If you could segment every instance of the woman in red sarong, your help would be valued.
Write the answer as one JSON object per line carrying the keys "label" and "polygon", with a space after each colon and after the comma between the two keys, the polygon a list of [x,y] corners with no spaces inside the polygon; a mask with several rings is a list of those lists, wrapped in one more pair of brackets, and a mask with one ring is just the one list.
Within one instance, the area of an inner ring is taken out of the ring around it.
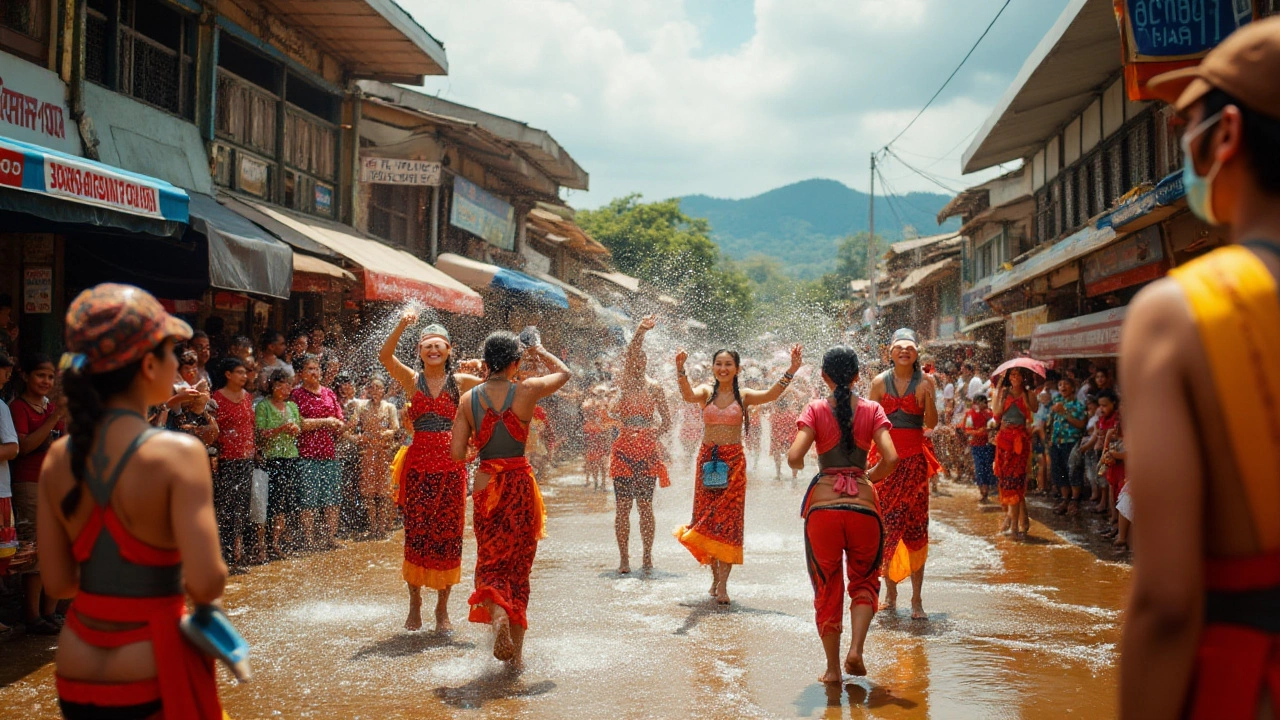
{"label": "woman in red sarong", "polygon": [[[889,351],[893,367],[873,380],[869,396],[871,401],[880,403],[893,425],[890,431],[899,459],[896,469],[877,486],[885,531],[884,554],[886,585],[885,608],[896,606],[898,583],[910,576],[912,584],[912,619],[927,619],[921,596],[924,569],[928,554],[929,480],[940,471],[941,467],[924,435],[925,428],[934,428],[938,417],[933,379],[921,371],[919,364],[918,337],[913,330],[903,328],[894,333]],[[878,458],[874,448],[868,462],[876,462]]]}
{"label": "woman in red sarong", "polygon": [[[674,531],[676,537],[700,563],[711,567],[714,579],[709,593],[722,605],[728,605],[727,580],[733,564],[742,564],[746,479],[746,459],[742,444],[743,431],[749,426],[748,407],[772,402],[782,395],[802,365],[802,346],[798,344],[791,347],[791,368],[767,391],[740,390],[738,385],[741,363],[739,353],[721,349],[713,355],[713,382],[693,389],[683,369],[688,355],[683,349],[678,351],[675,360],[681,397],[688,403],[700,405],[704,428],[701,449],[698,455],[692,521]],[[708,486],[706,471],[710,463],[723,463],[727,468],[727,483]]]}
{"label": "woman in red sarong", "polygon": [[652,548],[655,532],[655,522],[652,503],[655,486],[669,487],[670,482],[659,440],[671,427],[671,414],[662,387],[647,376],[647,358],[642,348],[645,335],[656,326],[656,316],[651,315],[642,319],[626,351],[623,373],[618,383],[621,394],[612,407],[612,414],[620,425],[619,434],[612,447],[610,467],[616,498],[615,533],[620,554],[619,574],[630,573],[629,555],[630,511],[633,500],[637,508],[642,541],[642,568],[647,574],[652,568]]}
{"label": "woman in red sarong", "polygon": [[[803,398],[798,396],[782,397],[774,406],[770,415],[770,456],[774,459],[776,480],[782,480],[781,467],[782,461],[796,436],[796,423],[799,418],[797,407],[803,402]],[[792,469],[792,480],[797,479],[798,469]]]}
{"label": "woman in red sarong", "polygon": [[585,464],[586,486],[594,486],[594,490],[604,490],[607,486],[608,459],[612,442],[613,424],[608,415],[607,387],[602,384],[591,388],[589,398],[583,403],[582,410],[585,451]]}
{"label": "woman in red sarong", "polygon": [[84,291],[68,310],[63,382],[69,406],[70,436],[53,443],[40,474],[38,550],[45,591],[55,598],[74,598],[58,643],[55,681],[64,718],[170,718],[222,720],[213,661],[184,639],[180,627],[188,598],[198,606],[209,606],[222,596],[228,571],[220,555],[208,458],[202,443],[188,434],[159,431],[144,419],[148,407],[164,403],[171,394],[178,363],[173,351],[174,342],[192,336],[188,324],[168,315],[152,296],[133,286],[106,284]]}
{"label": "woman in red sarong", "polygon": [[[545,534],[545,509],[526,451],[529,429],[538,401],[555,393],[572,377],[568,367],[539,343],[526,348],[513,333],[495,331],[484,342],[483,357],[489,380],[462,395],[454,424],[451,449],[453,459],[460,462],[467,458],[469,441],[474,437],[480,461],[473,488],[473,526],[477,542],[475,589],[469,599],[471,622],[491,624],[495,633],[493,655],[517,669],[522,667],[523,639],[528,626],[526,614],[530,593],[529,577],[539,541]],[[523,355],[533,371],[537,365],[544,365],[550,372],[516,381]]]}
{"label": "woman in red sarong", "polygon": [[1031,436],[1028,426],[1040,404],[1025,384],[1024,370],[1015,367],[1008,370],[996,389],[993,406],[1000,419],[1000,428],[995,439],[996,451],[994,462],[994,472],[997,478],[1000,501],[1006,512],[1001,532],[1025,535],[1029,530],[1030,523],[1026,507],[1027,476],[1032,450]]}
{"label": "woman in red sarong", "polygon": [[[874,484],[892,472],[898,462],[889,421],[880,405],[852,394],[860,372],[856,352],[848,346],[835,346],[824,355],[822,377],[833,397],[813,400],[800,415],[795,439],[788,452],[788,462],[793,469],[803,469],[806,454],[812,446],[819,452],[819,470],[806,492],[801,514],[805,519],[805,544],[808,569],[814,592],[815,619],[828,664],[820,682],[837,684],[843,680],[842,670],[856,676],[865,676],[864,645],[869,626],[877,606],[884,534]],[[851,645],[842,668],[839,661],[846,569],[850,601]],[[868,470],[868,455],[873,443],[881,460]]]}
{"label": "woman in red sarong", "polygon": [[406,420],[413,426],[413,439],[398,467],[399,475],[395,500],[403,512],[405,540],[402,576],[409,588],[410,606],[404,627],[409,630],[421,629],[421,587],[437,591],[436,632],[449,632],[452,628],[448,613],[448,602],[452,586],[460,582],[467,488],[466,466],[450,457],[452,428],[460,394],[482,382],[478,376],[457,372],[448,330],[435,323],[422,330],[417,346],[420,368],[417,372],[396,357],[395,350],[405,330],[419,321],[416,311],[409,309],[402,314],[400,321],[384,343],[379,355],[380,363],[402,387],[416,389],[405,410]]}

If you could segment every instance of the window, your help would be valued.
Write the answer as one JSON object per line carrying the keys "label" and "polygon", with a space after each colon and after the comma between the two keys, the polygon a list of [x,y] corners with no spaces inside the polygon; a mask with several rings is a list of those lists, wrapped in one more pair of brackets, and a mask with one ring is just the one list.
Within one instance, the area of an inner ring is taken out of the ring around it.
{"label": "window", "polygon": [[334,200],[340,140],[338,129],[341,100],[286,69],[283,65],[224,35],[220,40],[215,133],[220,142],[215,148],[215,182],[305,212],[333,218],[335,212]]}
{"label": "window", "polygon": [[420,192],[418,187],[380,184],[371,185],[370,198],[369,230],[371,234],[402,246],[409,246],[413,241],[418,209],[420,205]]}
{"label": "window", "polygon": [[49,29],[48,0],[4,0],[0,5],[0,48],[42,65],[46,63],[46,58]]}
{"label": "window", "polygon": [[89,80],[146,103],[189,119],[194,118],[194,63],[195,31],[193,18],[158,0],[88,0],[86,42],[86,76]]}

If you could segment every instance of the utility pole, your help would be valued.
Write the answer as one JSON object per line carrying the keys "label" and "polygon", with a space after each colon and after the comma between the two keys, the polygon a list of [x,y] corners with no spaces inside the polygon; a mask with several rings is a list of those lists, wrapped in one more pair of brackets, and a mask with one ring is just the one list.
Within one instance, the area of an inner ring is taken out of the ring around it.
{"label": "utility pole", "polygon": [[876,272],[876,264],[874,232],[875,227],[874,220],[875,176],[876,160],[874,151],[870,157],[870,185],[869,208],[869,232],[867,254],[870,305],[873,310],[877,307]]}

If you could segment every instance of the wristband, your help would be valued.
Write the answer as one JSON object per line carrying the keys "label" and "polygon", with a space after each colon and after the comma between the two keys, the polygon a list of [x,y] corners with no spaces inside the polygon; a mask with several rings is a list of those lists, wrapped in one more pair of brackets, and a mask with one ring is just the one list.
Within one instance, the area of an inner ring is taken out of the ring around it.
{"label": "wristband", "polygon": [[795,378],[795,374],[791,372],[787,372],[782,376],[788,380],[792,380]]}

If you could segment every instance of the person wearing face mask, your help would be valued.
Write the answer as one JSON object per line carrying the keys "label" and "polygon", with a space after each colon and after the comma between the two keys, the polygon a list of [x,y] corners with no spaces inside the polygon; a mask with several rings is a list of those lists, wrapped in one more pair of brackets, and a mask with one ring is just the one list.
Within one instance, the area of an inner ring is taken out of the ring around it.
{"label": "person wearing face mask", "polygon": [[394,352],[404,331],[418,322],[417,311],[407,309],[381,349],[379,360],[388,373],[405,388],[414,388],[404,416],[413,431],[412,443],[404,456],[396,501],[404,511],[405,541],[402,575],[409,589],[410,607],[404,628],[413,631],[421,628],[421,587],[437,591],[436,631],[443,633],[452,629],[447,607],[452,586],[460,582],[467,490],[467,467],[450,456],[453,426],[461,394],[481,383],[480,377],[459,371],[448,330],[440,324],[428,324],[420,333],[417,347],[418,365],[417,371],[397,358]]}
{"label": "person wearing face mask", "polygon": [[1280,17],[1246,24],[1209,52],[1198,66],[1154,77],[1147,87],[1188,122],[1182,141],[1188,207],[1207,223],[1227,225],[1231,243],[1174,270],[1139,293],[1130,306],[1121,339],[1120,383],[1124,388],[1125,471],[1133,508],[1134,572],[1121,649],[1120,708],[1121,718],[1219,718],[1231,720],[1273,717],[1280,704],[1280,627],[1276,623],[1280,581],[1280,426],[1280,377],[1275,364],[1280,348],[1280,110]]}
{"label": "person wearing face mask", "polygon": [[[900,460],[894,471],[877,486],[884,523],[884,557],[886,584],[885,609],[896,606],[898,583],[910,576],[912,584],[912,619],[928,620],[922,604],[921,589],[928,550],[928,536],[930,479],[942,469],[923,433],[936,426],[939,415],[935,400],[936,388],[933,378],[923,373],[919,364],[919,338],[912,329],[902,328],[894,333],[889,351],[892,367],[873,379],[868,399],[882,406],[893,426],[890,432]],[[874,463],[879,459],[874,449],[867,462]]]}

